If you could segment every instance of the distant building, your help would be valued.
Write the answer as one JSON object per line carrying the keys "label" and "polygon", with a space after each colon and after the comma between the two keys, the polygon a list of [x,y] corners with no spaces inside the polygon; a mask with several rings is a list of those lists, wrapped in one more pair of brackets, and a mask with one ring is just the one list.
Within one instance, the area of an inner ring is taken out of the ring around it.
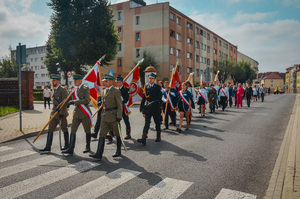
{"label": "distant building", "polygon": [[286,74],[285,72],[286,78],[285,76],[286,82],[286,84],[285,84],[288,89],[288,92],[291,93],[300,93],[300,64],[294,64],[294,66],[287,68],[286,69]]}
{"label": "distant building", "polygon": [[264,77],[262,83],[264,83],[264,84],[266,88],[270,88],[272,92],[273,91],[278,87],[279,87],[282,92],[284,89],[284,79],[282,77],[275,73],[272,73]]}

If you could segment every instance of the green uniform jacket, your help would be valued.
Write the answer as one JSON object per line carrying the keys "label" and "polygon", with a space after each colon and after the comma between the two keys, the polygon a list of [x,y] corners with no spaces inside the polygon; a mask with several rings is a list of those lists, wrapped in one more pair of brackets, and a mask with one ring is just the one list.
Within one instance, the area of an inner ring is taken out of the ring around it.
{"label": "green uniform jacket", "polygon": [[115,122],[117,118],[121,119],[122,117],[123,106],[122,103],[121,94],[120,90],[115,88],[116,87],[111,87],[110,89],[106,88],[104,91],[103,102],[104,103],[103,108],[101,115],[102,121],[107,122]]}
{"label": "green uniform jacket", "polygon": [[[217,90],[214,88],[210,88],[208,92],[209,103],[216,103],[217,97]],[[214,99],[215,100],[212,99],[213,97]]]}
{"label": "green uniform jacket", "polygon": [[[53,100],[53,106],[51,114],[51,117],[55,114],[57,107],[60,104],[68,97],[68,93],[66,89],[59,85],[57,89],[54,89]],[[66,118],[68,116],[67,105],[68,104],[65,104],[60,111],[59,114],[63,114]],[[55,119],[59,119],[59,115],[57,114],[55,118]]]}
{"label": "green uniform jacket", "polygon": [[88,87],[82,84],[82,86],[77,91],[77,95],[79,99],[74,101],[75,108],[73,114],[73,118],[79,119],[83,119],[87,118],[87,115],[77,106],[81,104],[84,105],[88,109],[90,113],[92,113],[89,107],[90,99],[90,91]]}

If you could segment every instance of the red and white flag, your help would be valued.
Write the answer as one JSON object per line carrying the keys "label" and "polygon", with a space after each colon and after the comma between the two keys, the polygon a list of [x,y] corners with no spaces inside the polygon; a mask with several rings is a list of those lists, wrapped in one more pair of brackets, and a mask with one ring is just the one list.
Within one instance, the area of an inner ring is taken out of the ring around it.
{"label": "red and white flag", "polygon": [[129,107],[138,102],[142,100],[143,94],[143,92],[140,79],[140,74],[139,67],[136,67],[132,73],[131,71],[131,73],[127,79],[123,82],[123,86],[129,88],[129,100],[127,104],[125,104]]}
{"label": "red and white flag", "polygon": [[180,79],[179,74],[177,68],[176,66],[175,71],[172,72],[172,75],[171,79],[172,81],[170,83],[170,88],[174,88],[175,89],[179,92],[181,90],[182,90],[181,82]]}
{"label": "red and white flag", "polygon": [[89,87],[90,91],[90,97],[92,105],[97,109],[97,97],[102,95],[102,88],[100,78],[101,78],[100,75],[99,67],[101,59],[93,66],[93,67],[89,72],[83,79],[83,84]]}

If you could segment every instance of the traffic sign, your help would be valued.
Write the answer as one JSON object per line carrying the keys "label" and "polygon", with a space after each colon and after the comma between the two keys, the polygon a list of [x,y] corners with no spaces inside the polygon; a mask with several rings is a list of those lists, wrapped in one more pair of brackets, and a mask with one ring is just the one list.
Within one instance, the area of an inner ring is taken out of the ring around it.
{"label": "traffic sign", "polygon": [[72,76],[72,72],[70,71],[69,72],[68,70],[67,75],[69,78]]}

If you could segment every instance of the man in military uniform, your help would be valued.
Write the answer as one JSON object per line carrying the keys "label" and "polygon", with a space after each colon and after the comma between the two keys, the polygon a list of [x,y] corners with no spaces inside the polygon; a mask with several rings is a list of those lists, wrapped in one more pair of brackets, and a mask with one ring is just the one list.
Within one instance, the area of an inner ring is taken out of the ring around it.
{"label": "man in military uniform", "polygon": [[68,106],[72,105],[76,105],[73,114],[73,118],[72,122],[70,140],[70,144],[68,148],[66,150],[62,151],[62,153],[66,153],[72,155],[73,155],[75,145],[76,137],[76,132],[80,124],[82,123],[84,130],[86,134],[86,149],[82,153],[86,153],[90,151],[91,131],[91,127],[93,123],[91,111],[89,107],[90,99],[90,91],[88,87],[82,84],[82,80],[83,76],[81,75],[75,74],[73,77],[75,86],[76,86],[73,96],[74,98],[75,99],[68,102]]}
{"label": "man in military uniform", "polygon": [[208,92],[208,96],[210,109],[210,113],[211,113],[215,112],[215,108],[217,97],[217,91],[214,87],[214,84],[211,84],[211,86]]}
{"label": "man in military uniform", "polygon": [[121,77],[117,77],[116,80],[116,85],[119,89],[121,91],[121,95],[123,107],[123,110],[122,117],[124,121],[126,128],[126,135],[125,139],[131,139],[131,128],[128,115],[127,114],[125,111],[124,106],[126,106],[126,105],[129,100],[129,89],[127,87],[123,86],[123,78]]}
{"label": "man in military uniform", "polygon": [[[59,120],[61,120],[61,127],[64,134],[65,146],[61,149],[64,150],[69,147],[69,135],[67,125],[67,118],[68,114],[67,110],[67,106],[65,105],[59,112],[59,114],[54,117],[54,119],[50,122],[48,130],[47,140],[45,148],[40,150],[41,151],[51,151],[51,147],[53,138],[53,132],[59,123]],[[53,107],[50,115],[50,119],[59,109],[59,107],[68,96],[67,90],[63,88],[60,84],[60,77],[57,75],[53,75],[51,76],[53,87],[54,87],[53,102]]]}
{"label": "man in military uniform", "polygon": [[142,112],[145,119],[145,123],[143,131],[142,138],[137,140],[137,142],[141,143],[146,146],[146,142],[148,131],[150,127],[151,117],[153,117],[156,126],[157,136],[155,142],[160,142],[161,140],[161,128],[160,124],[161,118],[160,120],[161,111],[160,107],[162,99],[162,95],[161,88],[162,87],[157,84],[155,84],[156,77],[157,76],[153,73],[149,75],[149,82],[150,83],[145,86],[143,98],[141,102],[140,108],[140,112]]}
{"label": "man in military uniform", "polygon": [[117,148],[116,152],[113,156],[113,157],[117,157],[121,155],[121,148],[122,142],[120,136],[119,127],[122,116],[123,107],[122,104],[121,94],[120,90],[114,87],[113,84],[114,77],[109,75],[106,75],[102,78],[103,84],[106,88],[104,91],[103,100],[103,109],[101,114],[102,120],[101,118],[100,136],[96,153],[92,155],[89,156],[98,159],[102,159],[102,155],[104,150],[105,140],[107,133],[108,132],[109,132],[111,128],[114,134],[117,138]]}

